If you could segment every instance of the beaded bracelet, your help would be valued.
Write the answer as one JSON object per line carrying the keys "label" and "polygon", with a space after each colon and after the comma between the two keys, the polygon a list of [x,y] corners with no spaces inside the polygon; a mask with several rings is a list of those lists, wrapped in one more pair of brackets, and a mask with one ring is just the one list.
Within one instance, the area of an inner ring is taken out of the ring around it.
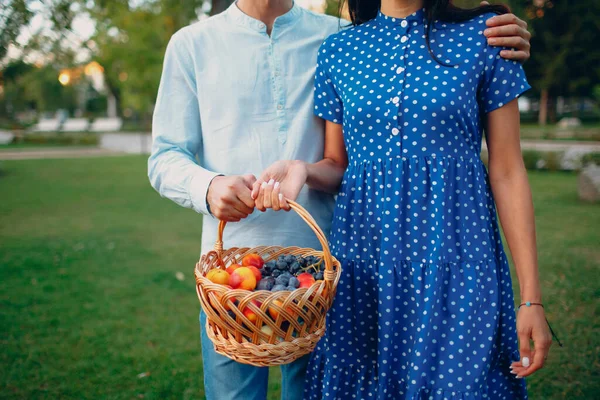
{"label": "beaded bracelet", "polygon": [[[545,318],[552,336],[557,342],[559,346],[559,347],[563,347],[563,345],[555,333],[550,324],[547,318]],[[528,302],[521,303],[517,308],[518,311],[522,306],[531,307],[531,306],[536,305],[541,306],[543,309],[544,307],[542,303],[538,303],[532,302],[526,301]]]}

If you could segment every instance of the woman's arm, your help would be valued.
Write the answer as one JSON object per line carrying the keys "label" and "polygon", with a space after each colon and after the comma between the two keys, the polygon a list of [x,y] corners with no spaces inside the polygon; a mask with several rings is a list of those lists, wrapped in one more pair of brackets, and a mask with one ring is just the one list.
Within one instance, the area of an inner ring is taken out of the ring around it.
{"label": "woman's arm", "polygon": [[314,189],[330,193],[337,193],[345,170],[348,163],[341,125],[325,120],[325,136],[324,159],[312,164],[297,160],[284,160],[274,163],[264,171],[254,185],[252,195],[259,210],[264,211],[268,208],[290,210],[289,206],[285,199],[295,200],[303,186],[307,184]]}
{"label": "woman's arm", "polygon": [[[541,293],[538,270],[534,214],[532,198],[526,170],[522,158],[520,146],[520,128],[518,104],[516,99],[509,103],[487,114],[487,126],[486,131],[489,156],[489,177],[501,224],[513,258],[519,282],[521,303],[527,301],[541,303]],[[527,376],[542,367],[551,344],[551,336],[547,326],[543,308],[539,306],[523,307],[517,316],[517,327],[520,345],[521,362],[513,364],[513,370],[521,377]],[[530,349],[530,338],[534,340],[535,350]],[[534,363],[527,367],[532,358]],[[524,362],[524,356],[529,359]]]}

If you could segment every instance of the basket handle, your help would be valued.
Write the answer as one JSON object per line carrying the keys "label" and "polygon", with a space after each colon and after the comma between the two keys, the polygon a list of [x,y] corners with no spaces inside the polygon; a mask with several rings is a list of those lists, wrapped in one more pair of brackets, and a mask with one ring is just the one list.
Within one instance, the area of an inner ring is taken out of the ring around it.
{"label": "basket handle", "polygon": [[[299,204],[294,201],[286,199],[291,209],[295,211],[313,231],[316,235],[323,249],[323,258],[325,262],[324,280],[328,282],[335,280],[335,273],[333,269],[333,260],[327,239],[324,233],[309,212]],[[226,221],[221,220],[218,229],[216,242],[214,248],[219,259],[222,260],[223,244],[223,235],[224,229],[227,223]]]}

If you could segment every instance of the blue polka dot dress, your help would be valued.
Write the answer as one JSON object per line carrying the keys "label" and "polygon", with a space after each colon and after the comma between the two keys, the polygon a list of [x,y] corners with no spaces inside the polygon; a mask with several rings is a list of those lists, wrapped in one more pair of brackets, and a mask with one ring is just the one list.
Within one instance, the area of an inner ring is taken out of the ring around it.
{"label": "blue polka dot dress", "polygon": [[311,358],[305,389],[305,399],[431,399],[435,400],[526,399],[525,383],[508,372],[511,362],[519,359],[512,288],[507,259],[503,249],[487,172],[480,158],[484,115],[511,101],[529,88],[520,64],[500,58],[500,49],[488,46],[484,37],[486,14],[463,23],[434,23],[431,34],[431,50],[447,67],[435,61],[427,50],[423,10],[401,20],[379,14],[375,19],[328,37],[319,52],[315,86],[315,114],[323,119],[342,124],[349,162],[338,197],[330,240],[333,251],[344,267],[335,302],[328,316],[327,331]]}

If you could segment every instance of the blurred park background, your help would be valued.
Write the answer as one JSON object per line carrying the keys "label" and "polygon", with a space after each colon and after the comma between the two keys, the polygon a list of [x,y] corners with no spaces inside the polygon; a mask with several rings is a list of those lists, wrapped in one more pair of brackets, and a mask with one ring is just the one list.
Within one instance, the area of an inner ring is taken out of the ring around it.
{"label": "blurred park background", "polygon": [[[203,397],[202,371],[197,318],[199,307],[194,288],[193,268],[199,254],[201,217],[160,198],[149,186],[146,175],[146,158],[150,144],[151,117],[167,41],[178,29],[226,9],[231,0],[0,0],[0,399],[106,398],[194,399]],[[509,0],[512,11],[528,22],[532,36],[532,57],[524,66],[533,89],[520,99],[523,155],[534,194],[541,275],[547,314],[566,347],[553,347],[547,367],[528,380],[532,399],[600,399],[600,282],[600,173],[600,3],[596,0]],[[297,0],[301,6],[336,15],[337,1]],[[271,374],[269,399],[279,398],[278,369]],[[457,5],[474,6],[478,1],[456,1]]]}

